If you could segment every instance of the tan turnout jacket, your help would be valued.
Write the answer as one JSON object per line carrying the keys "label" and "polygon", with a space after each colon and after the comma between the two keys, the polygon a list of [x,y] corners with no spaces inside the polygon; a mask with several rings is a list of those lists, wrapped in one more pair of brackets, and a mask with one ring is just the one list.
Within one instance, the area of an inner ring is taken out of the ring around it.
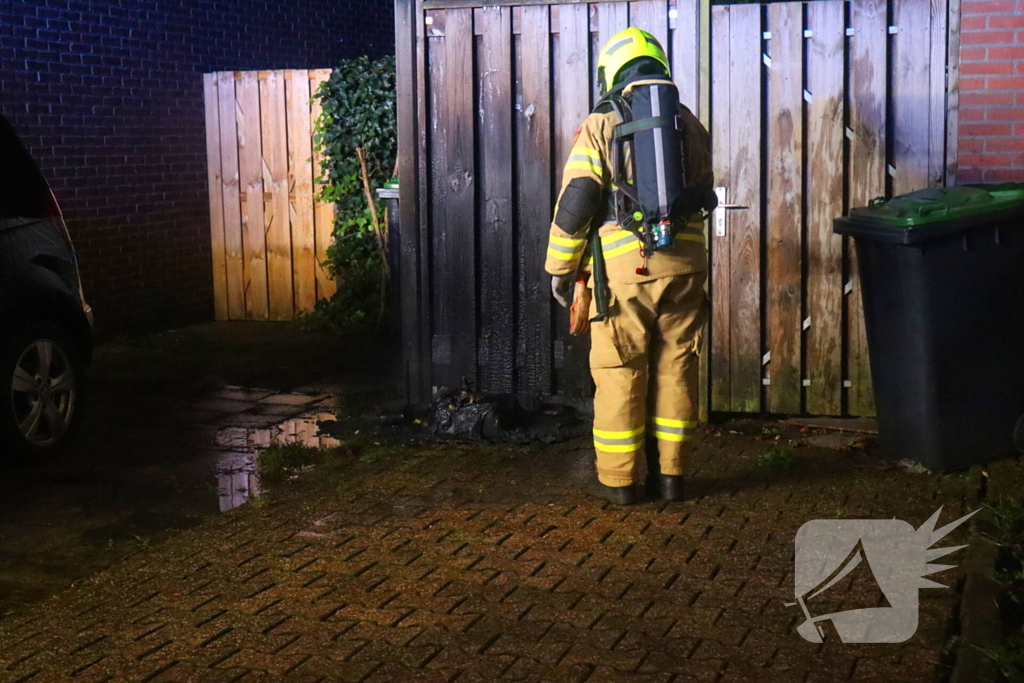
{"label": "tan turnout jacket", "polygon": [[[667,277],[707,271],[707,253],[704,241],[704,217],[697,212],[684,224],[677,224],[674,247],[648,255],[645,274],[638,274],[636,270],[644,265],[639,240],[614,222],[614,215],[608,215],[605,223],[599,227],[608,278],[610,282],[637,283]],[[585,119],[578,133],[564,170],[559,202],[561,202],[566,186],[575,178],[588,177],[598,182],[607,195],[611,185],[613,127],[620,122],[614,112],[594,112]],[[587,236],[594,225],[588,224],[572,236],[553,223],[550,229],[545,269],[551,275],[573,274],[582,266],[584,271],[589,271],[590,258]],[[714,184],[709,135],[706,129],[687,107],[680,105],[680,114],[686,130],[685,145],[688,155],[683,162],[688,185],[710,189]],[[624,90],[625,95],[637,85],[664,81],[660,79],[648,79],[635,82]],[[607,198],[604,198],[597,216],[606,213]]]}

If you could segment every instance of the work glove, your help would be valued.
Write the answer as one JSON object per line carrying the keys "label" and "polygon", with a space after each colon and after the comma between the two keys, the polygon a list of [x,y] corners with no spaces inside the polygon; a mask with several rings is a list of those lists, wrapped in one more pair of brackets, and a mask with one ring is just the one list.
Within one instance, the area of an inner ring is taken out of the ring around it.
{"label": "work glove", "polygon": [[570,292],[570,288],[573,283],[573,277],[570,273],[563,275],[553,275],[551,281],[552,294],[556,301],[564,308],[569,307]]}

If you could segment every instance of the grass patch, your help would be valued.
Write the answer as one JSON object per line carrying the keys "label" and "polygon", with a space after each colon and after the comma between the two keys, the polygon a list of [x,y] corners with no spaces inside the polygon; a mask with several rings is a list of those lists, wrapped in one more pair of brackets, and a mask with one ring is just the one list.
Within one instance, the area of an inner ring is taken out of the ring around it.
{"label": "grass patch", "polygon": [[986,505],[991,512],[993,521],[1002,541],[1009,543],[1019,543],[1024,542],[1024,499],[1016,498],[1002,497]]}
{"label": "grass patch", "polygon": [[1002,583],[1003,591],[1000,601],[1003,612],[1004,631],[1015,634],[998,645],[976,648],[993,662],[1009,683],[1024,683],[1024,635],[1019,629],[1024,620],[1024,500],[1010,497],[1000,497],[985,505],[989,512],[999,541],[999,547],[996,565],[996,577]]}
{"label": "grass patch", "polygon": [[371,464],[391,459],[406,452],[406,446],[399,444],[374,443],[370,445],[362,444],[355,449],[358,454],[358,458],[361,463]]}
{"label": "grass patch", "polygon": [[259,457],[259,475],[264,482],[273,483],[282,481],[286,476],[314,463],[321,454],[320,450],[303,444],[294,443],[290,444],[274,444],[261,453]]}
{"label": "grass patch", "polygon": [[343,445],[336,449],[340,454],[342,453],[354,456],[359,463],[370,464],[388,460],[398,456],[411,454],[413,446],[404,442],[367,434],[354,436],[345,434]]}
{"label": "grass patch", "polygon": [[973,646],[980,652],[994,663],[1008,683],[1024,683],[1024,637],[1018,634],[1011,637],[998,645],[992,646]]}
{"label": "grass patch", "polygon": [[1009,599],[1014,605],[1019,617],[1024,616],[1024,584],[1024,556],[1024,500],[1010,497],[1002,497],[985,505],[990,512],[1000,543],[999,554],[997,562],[997,579],[1010,585]]}
{"label": "grass patch", "polygon": [[758,465],[767,469],[778,471],[791,469],[795,464],[795,458],[792,449],[776,446],[758,457],[757,461]]}
{"label": "grass patch", "polygon": [[331,467],[351,463],[351,457],[355,456],[359,463],[371,464],[390,460],[407,452],[407,447],[401,444],[353,440],[332,448],[317,448],[298,443],[272,445],[260,454],[258,471],[262,481],[270,484],[279,483],[294,474],[313,465],[328,468],[325,473],[334,471]]}
{"label": "grass patch", "polygon": [[270,501],[269,497],[265,494],[259,494],[261,495],[254,496],[249,499],[249,504],[255,508],[260,509],[266,508],[270,505]]}

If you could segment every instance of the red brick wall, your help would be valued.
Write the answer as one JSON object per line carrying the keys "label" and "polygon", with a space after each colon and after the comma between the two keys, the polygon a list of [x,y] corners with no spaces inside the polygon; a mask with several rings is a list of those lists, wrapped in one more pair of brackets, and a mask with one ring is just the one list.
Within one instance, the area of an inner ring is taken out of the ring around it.
{"label": "red brick wall", "polygon": [[961,68],[958,154],[959,162],[958,183],[1024,181],[1024,0],[963,0],[962,5],[961,32]]}
{"label": "red brick wall", "polygon": [[343,58],[365,53],[377,55],[393,52],[393,3],[385,0],[133,0],[6,0],[0,3],[0,108],[42,167],[62,207],[78,253],[86,296],[96,311],[98,333],[104,336],[123,331],[171,327],[213,319],[212,287],[202,73],[211,71],[331,67]]}

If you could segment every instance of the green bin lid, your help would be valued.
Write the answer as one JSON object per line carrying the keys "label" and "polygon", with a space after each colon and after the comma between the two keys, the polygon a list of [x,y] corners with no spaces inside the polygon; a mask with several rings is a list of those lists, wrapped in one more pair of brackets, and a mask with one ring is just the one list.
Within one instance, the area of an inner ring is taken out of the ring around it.
{"label": "green bin lid", "polygon": [[981,215],[1024,203],[1024,183],[1007,183],[1002,185],[973,185],[919,190],[887,200],[873,200],[868,207],[855,208],[850,211],[849,217],[854,220],[864,220],[899,228],[924,225],[952,219]]}
{"label": "green bin lid", "polygon": [[919,190],[887,200],[879,198],[870,202],[869,206],[851,209],[847,217],[836,221],[836,232],[857,237],[865,237],[906,244],[922,241],[961,230],[986,224],[1015,209],[1024,210],[1024,183],[1006,183],[999,185],[969,185]]}

